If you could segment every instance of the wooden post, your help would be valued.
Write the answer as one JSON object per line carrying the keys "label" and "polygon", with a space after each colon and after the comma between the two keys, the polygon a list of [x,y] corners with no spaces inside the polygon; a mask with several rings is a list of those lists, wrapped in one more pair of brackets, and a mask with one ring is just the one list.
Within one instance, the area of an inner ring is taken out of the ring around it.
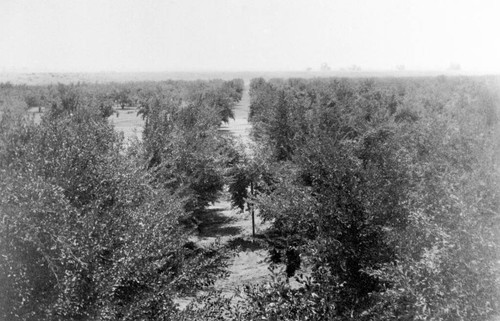
{"label": "wooden post", "polygon": [[[251,208],[252,222],[252,233],[254,239],[255,237],[255,218],[254,211],[254,207],[252,204]],[[250,185],[251,189],[251,195],[254,196],[254,188],[253,183],[252,181]]]}

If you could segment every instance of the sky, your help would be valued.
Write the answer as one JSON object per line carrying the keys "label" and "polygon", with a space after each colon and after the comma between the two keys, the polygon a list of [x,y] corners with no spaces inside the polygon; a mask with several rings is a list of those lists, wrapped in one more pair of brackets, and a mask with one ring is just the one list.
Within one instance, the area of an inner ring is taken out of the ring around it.
{"label": "sky", "polygon": [[334,70],[358,66],[365,70],[393,70],[400,64],[407,70],[445,70],[452,64],[459,64],[464,71],[500,72],[500,1],[492,0],[267,0],[0,0],[0,71],[12,70],[58,72],[147,71],[293,71],[318,68],[325,62]]}

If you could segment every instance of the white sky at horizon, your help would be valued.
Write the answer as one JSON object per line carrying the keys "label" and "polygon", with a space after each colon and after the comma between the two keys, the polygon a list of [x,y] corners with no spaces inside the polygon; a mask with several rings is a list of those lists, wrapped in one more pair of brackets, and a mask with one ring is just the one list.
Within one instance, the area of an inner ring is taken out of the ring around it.
{"label": "white sky at horizon", "polygon": [[404,65],[407,70],[444,70],[452,63],[457,63],[466,71],[500,72],[500,1],[488,0],[376,0],[171,0],[45,0],[0,0],[0,70],[22,69],[33,71],[199,71],[305,70],[308,66],[317,69],[325,61],[333,70],[357,65],[366,70],[394,70],[396,65]]}

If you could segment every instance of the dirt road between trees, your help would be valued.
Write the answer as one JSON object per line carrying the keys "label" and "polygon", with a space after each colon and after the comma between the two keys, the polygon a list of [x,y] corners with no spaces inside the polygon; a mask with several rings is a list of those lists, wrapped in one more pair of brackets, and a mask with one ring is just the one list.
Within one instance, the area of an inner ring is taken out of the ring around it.
{"label": "dirt road between trees", "polygon": [[[228,260],[228,277],[217,280],[214,286],[215,289],[220,290],[229,297],[235,294],[235,289],[244,285],[264,282],[269,279],[270,273],[268,269],[269,264],[265,260],[267,253],[261,246],[262,242],[252,239],[252,225],[250,212],[242,212],[238,209],[232,209],[228,194],[224,194],[216,203],[209,207],[205,216],[200,225],[200,234],[193,237],[193,241],[200,246],[207,246],[217,241],[221,244],[234,250],[234,255]],[[230,132],[236,140],[244,144],[251,143],[250,135],[251,125],[248,121],[250,97],[246,86],[242,99],[235,108],[235,117],[221,126],[220,130]],[[256,234],[262,234],[267,227],[256,215]],[[183,309],[193,298],[178,298],[177,302]]]}

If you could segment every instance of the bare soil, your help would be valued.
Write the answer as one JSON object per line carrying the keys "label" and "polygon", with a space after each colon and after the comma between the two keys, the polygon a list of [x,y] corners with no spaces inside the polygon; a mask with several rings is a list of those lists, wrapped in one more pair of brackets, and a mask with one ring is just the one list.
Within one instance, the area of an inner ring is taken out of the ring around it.
{"label": "bare soil", "polygon": [[144,121],[141,116],[138,116],[137,113],[138,109],[134,107],[122,109],[115,109],[114,114],[109,117],[110,122],[115,126],[115,130],[124,134],[125,139],[141,139],[144,126]]}
{"label": "bare soil", "polygon": [[[220,279],[215,282],[214,288],[221,291],[228,297],[235,295],[237,290],[244,285],[260,283],[270,280],[269,264],[266,260],[267,252],[262,245],[262,240],[253,238],[251,215],[248,211],[243,212],[232,208],[229,199],[229,195],[225,194],[216,203],[209,207],[201,222],[199,235],[193,236],[193,241],[200,246],[207,246],[216,242],[233,250],[233,255],[228,262],[228,277]],[[243,146],[251,143],[250,133],[251,125],[248,121],[249,107],[248,87],[244,93],[242,99],[235,108],[235,117],[221,126],[220,130],[230,132]],[[255,214],[256,235],[264,234],[268,226]],[[178,298],[176,301],[182,310],[193,298]]]}

